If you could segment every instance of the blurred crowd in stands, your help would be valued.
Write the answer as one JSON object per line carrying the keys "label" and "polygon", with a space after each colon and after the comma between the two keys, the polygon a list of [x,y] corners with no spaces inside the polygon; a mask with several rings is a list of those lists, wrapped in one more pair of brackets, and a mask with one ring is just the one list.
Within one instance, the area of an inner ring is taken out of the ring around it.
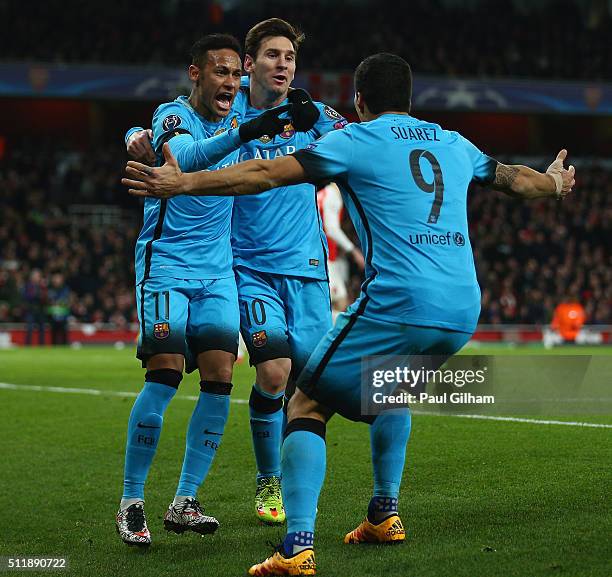
{"label": "blurred crowd in stands", "polygon": [[470,232],[482,295],[481,323],[512,323],[539,324],[550,323],[556,305],[563,302],[577,301],[585,307],[587,324],[612,324],[612,256],[610,252],[612,233],[612,167],[580,166],[575,194],[560,203],[543,200],[528,203],[501,197],[501,193],[475,187],[468,202],[468,214]]}
{"label": "blurred crowd in stands", "polygon": [[[0,322],[28,322],[31,331],[36,331],[44,321],[56,334],[55,341],[61,343],[67,322],[106,323],[121,329],[137,321],[134,296],[133,251],[141,220],[142,211],[138,200],[128,197],[119,182],[124,160],[124,151],[119,148],[95,155],[42,148],[31,155],[18,150],[0,162]],[[468,201],[471,238],[483,296],[481,323],[550,323],[555,305],[568,300],[577,300],[585,306],[587,323],[610,324],[612,315],[612,256],[609,251],[612,234],[612,167],[586,163],[578,165],[578,179],[574,194],[563,202],[545,201],[520,203],[490,190],[474,187]],[[117,216],[105,223],[93,209],[105,203],[113,207],[124,204]],[[351,299],[358,295],[361,279],[354,274],[349,285]],[[92,205],[92,211],[74,212],[74,203]],[[350,222],[344,221],[347,232],[354,235]],[[29,336],[37,343],[38,335]]]}
{"label": "blurred crowd in stands", "polygon": [[[138,229],[139,207],[132,201],[133,214],[127,213],[130,226],[121,221],[105,223],[104,217],[108,207],[101,206],[102,214],[96,215],[95,206],[123,202],[126,195],[118,180],[125,162],[121,150],[110,152],[97,151],[96,155],[63,150],[37,149],[31,146],[17,151],[0,163],[0,310],[0,322],[28,322],[30,331],[37,331],[27,339],[39,342],[42,323],[47,322],[54,333],[54,342],[62,342],[68,321],[72,320],[85,323],[110,323],[120,329],[137,320],[134,300],[133,251]],[[73,214],[69,208],[82,203],[93,205],[92,210]]]}
{"label": "blurred crowd in stands", "polygon": [[[255,3],[242,0],[135,0],[128,2],[96,2],[94,8],[80,0],[48,0],[36,3],[36,18],[31,17],[32,2],[0,1],[0,20],[9,24],[0,37],[0,59],[5,60],[24,60],[47,62],[91,62],[124,64],[187,65],[187,53],[194,39],[207,32],[233,32],[242,40],[248,29],[259,20],[273,16],[285,18],[303,29],[308,37],[300,52],[300,67],[312,70],[351,70],[364,56],[381,51],[396,52],[405,57],[419,74],[589,79],[612,79],[612,4],[606,0],[517,0],[499,3],[488,0],[413,0],[409,2],[354,0],[325,1],[321,0],[263,0]],[[32,38],[45,39],[32,43]]]}

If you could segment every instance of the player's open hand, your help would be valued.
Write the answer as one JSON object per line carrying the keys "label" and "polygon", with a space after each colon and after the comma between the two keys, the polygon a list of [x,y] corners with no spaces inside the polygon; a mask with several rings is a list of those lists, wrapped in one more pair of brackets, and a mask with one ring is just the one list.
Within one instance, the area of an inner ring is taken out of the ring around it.
{"label": "player's open hand", "polygon": [[558,154],[556,158],[546,171],[546,174],[550,175],[555,182],[557,199],[561,200],[572,191],[572,188],[575,184],[575,168],[571,164],[567,170],[564,166],[564,161],[567,156],[567,149],[562,149]]}
{"label": "player's open hand", "polygon": [[128,139],[126,145],[128,155],[137,161],[149,165],[155,164],[156,157],[151,144],[153,133],[151,129],[134,132]]}
{"label": "player's open hand", "polygon": [[129,188],[129,194],[136,196],[145,197],[168,198],[182,193],[182,178],[183,174],[176,160],[171,151],[168,143],[163,144],[163,152],[166,163],[163,166],[155,168],[146,165],[135,161],[128,161],[126,168],[126,173],[129,178],[122,178],[122,184]]}

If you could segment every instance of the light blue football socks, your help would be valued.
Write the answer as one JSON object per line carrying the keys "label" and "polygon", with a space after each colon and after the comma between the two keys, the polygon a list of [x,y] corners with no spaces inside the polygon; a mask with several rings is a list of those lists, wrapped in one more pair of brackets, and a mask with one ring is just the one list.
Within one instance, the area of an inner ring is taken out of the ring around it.
{"label": "light blue football socks", "polygon": [[212,381],[201,381],[200,385],[201,389],[200,396],[192,414],[187,433],[186,448],[183,464],[176,495],[183,497],[196,497],[198,489],[206,477],[221,442],[229,412],[230,403],[231,383]]}
{"label": "light blue football socks", "polygon": [[304,549],[312,547],[318,500],[325,476],[326,464],[325,423],[314,419],[301,418],[292,420],[288,425],[281,455],[282,491],[287,520],[287,536],[284,542],[285,555],[291,556]]}
{"label": "light blue football socks", "polygon": [[403,408],[384,411],[379,414],[370,427],[371,449],[374,477],[374,488],[373,497],[368,508],[368,519],[373,523],[377,523],[392,514],[397,512],[397,503],[405,460],[406,448],[410,433],[411,423],[411,416],[408,408]]}
{"label": "light blue football socks", "polygon": [[280,454],[283,424],[283,392],[274,395],[262,390],[256,383],[252,388],[249,402],[250,422],[255,456],[258,470],[257,478],[276,476],[280,478]]}
{"label": "light blue football socks", "polygon": [[[142,390],[135,401],[129,418],[125,460],[123,499],[144,499],[144,485],[157,448],[163,422],[163,416],[169,403],[176,393],[177,388],[164,384],[147,380]],[[147,372],[148,379],[150,374],[158,371]],[[180,374],[176,370],[171,372]]]}

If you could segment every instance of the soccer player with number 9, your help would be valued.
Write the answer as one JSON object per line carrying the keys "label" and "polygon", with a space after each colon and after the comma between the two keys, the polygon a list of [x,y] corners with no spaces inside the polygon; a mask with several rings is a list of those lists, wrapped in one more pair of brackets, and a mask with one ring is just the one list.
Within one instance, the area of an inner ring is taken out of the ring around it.
{"label": "soccer player with number 9", "polygon": [[355,72],[356,110],[362,122],[331,133],[293,155],[276,160],[246,162],[216,173],[182,174],[167,150],[165,166],[155,169],[129,162],[124,182],[135,195],[164,197],[179,194],[256,194],[275,186],[332,179],[338,185],[366,255],[366,277],[360,296],[337,321],[312,354],[297,383],[298,388],[288,407],[288,420],[282,452],[282,488],[287,516],[287,536],[271,557],[250,568],[250,575],[315,575],[316,569],[313,547],[317,505],[326,467],[325,424],[334,413],[369,424],[375,485],[364,521],[343,537],[346,544],[403,542],[406,533],[398,513],[398,499],[411,423],[408,407],[391,408],[372,415],[362,412],[361,359],[375,355],[428,355],[451,356],[467,343],[475,329],[480,310],[480,295],[468,233],[466,204],[469,182],[485,183],[514,197],[526,199],[545,197],[561,199],[573,189],[575,170],[562,165],[568,151],[562,150],[544,174],[524,166],[507,166],[486,155],[459,134],[410,116],[412,78],[409,64],[393,54],[378,54],[365,59]]}

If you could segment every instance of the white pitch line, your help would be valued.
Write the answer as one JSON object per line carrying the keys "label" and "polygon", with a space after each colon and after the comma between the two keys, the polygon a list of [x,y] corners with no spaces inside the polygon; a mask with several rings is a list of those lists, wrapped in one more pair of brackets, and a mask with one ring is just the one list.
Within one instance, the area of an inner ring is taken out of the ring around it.
{"label": "white pitch line", "polygon": [[460,418],[464,418],[480,420],[488,420],[514,422],[548,425],[560,425],[580,427],[601,428],[612,428],[612,424],[591,423],[568,421],[550,420],[523,418],[517,417],[508,417],[487,415],[471,414],[447,414],[433,413],[425,411],[410,411],[414,414],[445,417],[444,416]]}
{"label": "white pitch line", "polygon": [[[499,421],[508,422],[515,422],[545,425],[558,425],[593,428],[612,428],[612,424],[591,423],[570,421],[549,420],[485,415],[473,414],[443,414],[424,411],[412,410],[413,414],[444,417],[466,418],[470,419]],[[84,394],[94,396],[137,397],[138,393],[134,392],[101,390],[95,389],[26,385],[20,385],[0,382],[0,389],[39,392],[48,392],[74,394]],[[198,396],[176,395],[177,399],[194,401],[198,400]],[[248,404],[248,400],[244,399],[233,399],[232,397],[231,402],[237,404]]]}
{"label": "white pitch line", "polygon": [[[102,396],[127,397],[135,398],[140,393],[132,392],[105,390],[47,386],[21,385],[6,383],[0,383],[0,389],[40,392],[67,393],[68,394],[82,394],[94,396]],[[174,398],[182,400],[197,401],[199,396],[176,395]],[[231,402],[238,404],[248,404],[248,400],[244,399],[233,399],[232,397]]]}

